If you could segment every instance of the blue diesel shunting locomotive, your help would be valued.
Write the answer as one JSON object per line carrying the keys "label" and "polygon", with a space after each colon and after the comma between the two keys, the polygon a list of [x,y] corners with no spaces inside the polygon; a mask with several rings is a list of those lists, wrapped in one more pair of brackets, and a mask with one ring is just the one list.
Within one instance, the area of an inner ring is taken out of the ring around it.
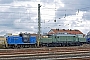
{"label": "blue diesel shunting locomotive", "polygon": [[31,36],[30,34],[24,33],[20,33],[19,36],[8,36],[7,39],[7,43],[10,48],[14,48],[17,47],[15,48],[28,47],[35,47],[36,45],[36,36]]}

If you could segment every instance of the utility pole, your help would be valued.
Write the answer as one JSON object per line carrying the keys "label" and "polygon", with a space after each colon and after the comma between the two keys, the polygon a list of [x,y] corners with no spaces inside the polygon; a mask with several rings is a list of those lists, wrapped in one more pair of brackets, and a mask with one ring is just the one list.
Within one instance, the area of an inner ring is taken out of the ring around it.
{"label": "utility pole", "polygon": [[38,38],[37,43],[38,41],[38,48],[39,46],[40,35],[41,29],[40,31],[41,27],[41,23],[40,14],[40,7],[41,7],[39,3],[38,6]]}

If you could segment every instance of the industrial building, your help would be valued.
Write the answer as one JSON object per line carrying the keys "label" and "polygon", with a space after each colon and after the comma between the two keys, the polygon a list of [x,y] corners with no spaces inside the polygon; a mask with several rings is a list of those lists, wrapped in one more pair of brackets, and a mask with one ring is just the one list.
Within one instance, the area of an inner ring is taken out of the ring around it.
{"label": "industrial building", "polygon": [[76,30],[66,29],[68,30],[64,29],[51,29],[48,33],[49,35],[56,34],[64,34],[64,33],[68,34],[75,35],[81,38],[85,37],[85,33],[84,35],[80,30]]}

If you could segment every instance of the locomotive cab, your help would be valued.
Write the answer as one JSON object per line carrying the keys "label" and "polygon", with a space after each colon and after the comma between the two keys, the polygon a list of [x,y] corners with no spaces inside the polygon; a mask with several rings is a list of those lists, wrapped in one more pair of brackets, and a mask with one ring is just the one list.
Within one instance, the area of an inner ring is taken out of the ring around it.
{"label": "locomotive cab", "polygon": [[26,34],[28,33],[20,33],[19,36],[23,38],[22,39],[23,43],[30,43],[30,33]]}

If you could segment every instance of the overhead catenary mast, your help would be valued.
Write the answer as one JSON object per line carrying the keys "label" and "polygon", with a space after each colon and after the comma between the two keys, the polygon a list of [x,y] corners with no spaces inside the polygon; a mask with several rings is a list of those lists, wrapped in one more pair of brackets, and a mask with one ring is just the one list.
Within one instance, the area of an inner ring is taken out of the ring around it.
{"label": "overhead catenary mast", "polygon": [[40,13],[40,7],[41,7],[39,3],[38,5],[38,38],[37,43],[38,41],[38,46],[39,48],[39,44],[40,36],[41,28],[41,24]]}

